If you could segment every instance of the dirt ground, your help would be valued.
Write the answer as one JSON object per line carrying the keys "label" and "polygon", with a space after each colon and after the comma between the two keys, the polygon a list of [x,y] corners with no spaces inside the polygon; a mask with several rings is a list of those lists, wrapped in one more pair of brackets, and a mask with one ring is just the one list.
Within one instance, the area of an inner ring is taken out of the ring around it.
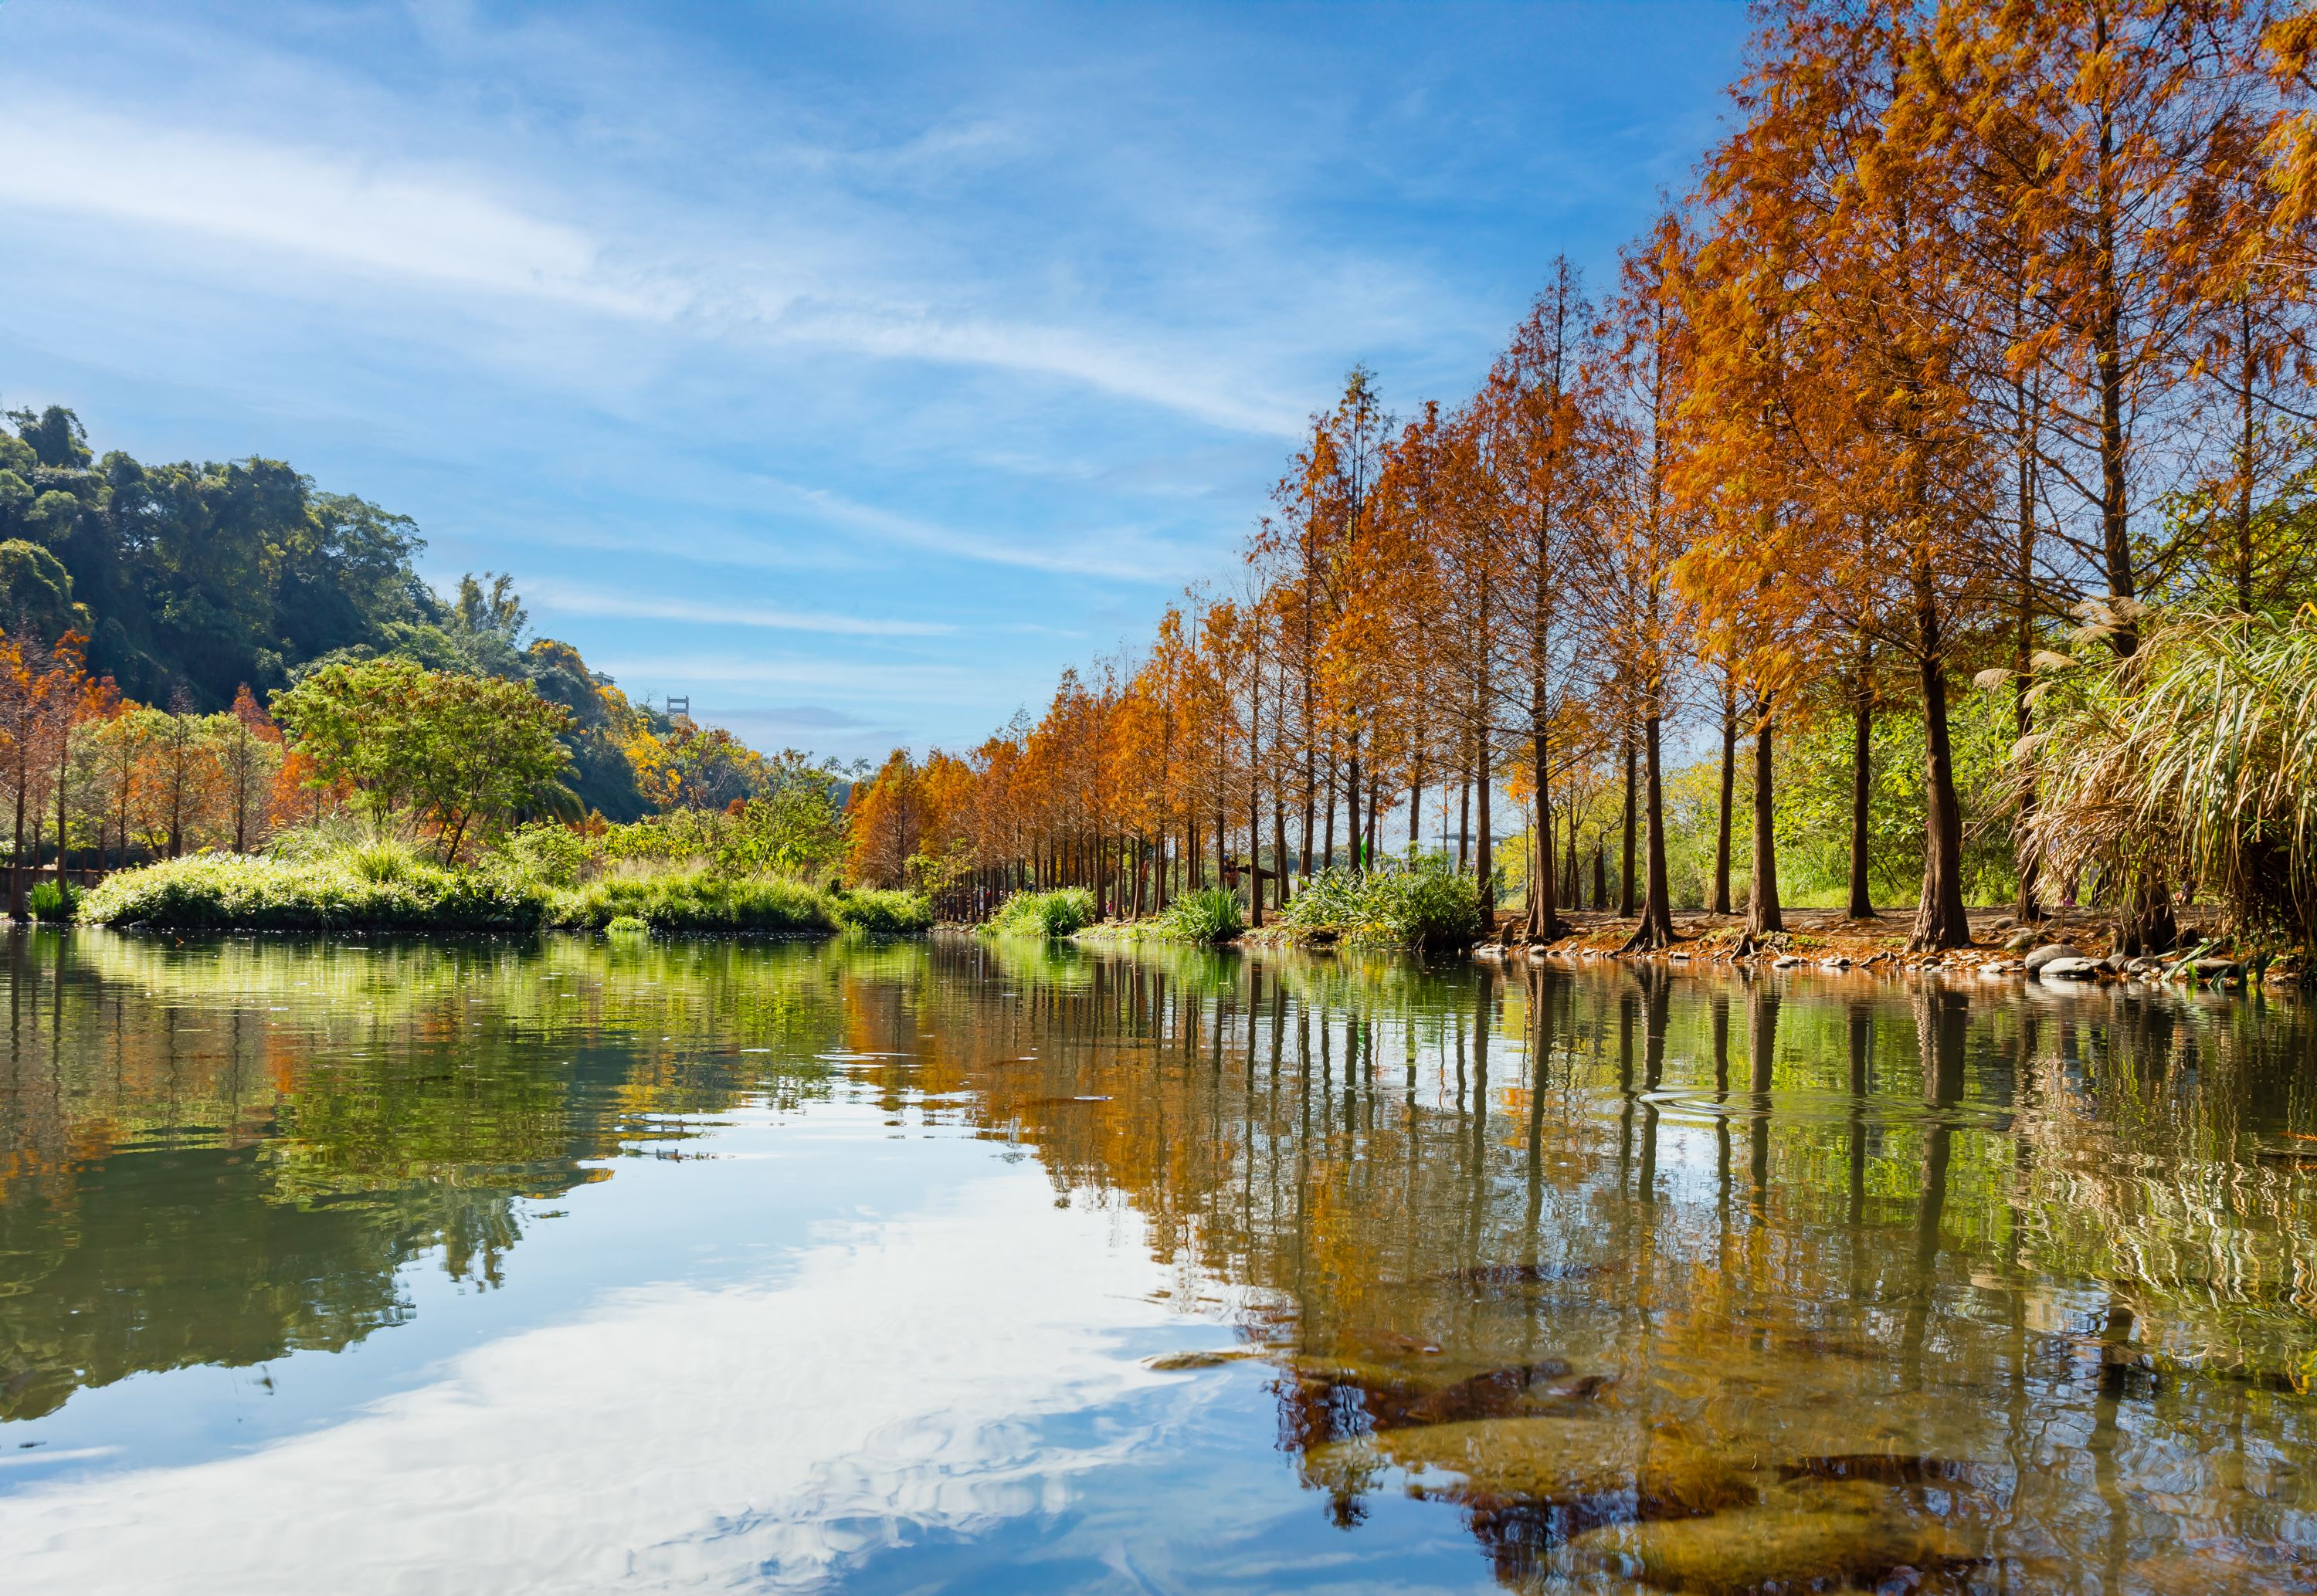
{"label": "dirt ground", "polygon": [[[1873,920],[1853,920],[1834,910],[1786,910],[1784,931],[1748,945],[1742,914],[1676,914],[1677,945],[1668,950],[1633,957],[1666,960],[1801,965],[1857,968],[1923,968],[1993,974],[2018,972],[2026,952],[2050,943],[2069,943],[2095,960],[2113,950],[2114,921],[2102,911],[2055,910],[2026,929],[2006,909],[1990,908],[1971,910],[1973,946],[1934,953],[1909,953],[1905,948],[1913,916],[1907,907],[1884,911]],[[1561,911],[1572,932],[1530,951],[1557,957],[1615,956],[1636,927],[1636,922],[1605,911]],[[1495,943],[1508,951],[1527,946],[1520,914],[1499,914]],[[2191,915],[2182,915],[2183,950],[2194,949],[2202,939]],[[2296,970],[2283,962],[2269,967],[2270,980],[2295,979]]]}

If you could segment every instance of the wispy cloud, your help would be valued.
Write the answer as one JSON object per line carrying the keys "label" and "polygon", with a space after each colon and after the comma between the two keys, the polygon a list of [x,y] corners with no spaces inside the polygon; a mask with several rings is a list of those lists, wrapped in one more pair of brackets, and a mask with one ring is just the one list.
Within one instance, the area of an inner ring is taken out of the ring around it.
{"label": "wispy cloud", "polygon": [[153,125],[61,102],[18,101],[0,111],[0,144],[43,150],[41,161],[0,163],[0,201],[38,210],[93,215],[162,232],[210,237],[440,285],[549,299],[596,311],[661,318],[675,313],[677,299],[640,282],[619,283],[604,267],[602,245],[580,229],[530,214],[466,179],[197,129]]}
{"label": "wispy cloud", "polygon": [[546,610],[576,615],[676,621],[843,636],[874,637],[935,637],[956,631],[951,624],[795,611],[752,604],[712,602],[659,595],[611,593],[549,578],[526,584],[526,597]]}
{"label": "wispy cloud", "polygon": [[858,276],[841,281],[828,264],[858,252],[843,242],[791,236],[776,254],[699,246],[666,254],[666,218],[650,249],[632,236],[598,233],[555,217],[552,192],[545,207],[518,205],[474,174],[121,116],[62,100],[18,98],[0,111],[0,146],[43,150],[42,160],[0,164],[0,201],[38,210],[92,216],[149,231],[210,239],[425,285],[539,299],[605,315],[870,356],[1038,375],[1181,414],[1229,431],[1292,434],[1302,420],[1293,406],[1176,348],[1161,352],[1116,333],[946,308]]}
{"label": "wispy cloud", "polygon": [[882,541],[960,559],[1051,573],[1095,576],[1130,583],[1174,584],[1203,564],[1199,556],[1127,529],[1088,529],[1070,534],[1061,545],[1033,545],[977,533],[863,503],[828,490],[767,477],[756,478],[772,496],[827,522],[871,535]]}

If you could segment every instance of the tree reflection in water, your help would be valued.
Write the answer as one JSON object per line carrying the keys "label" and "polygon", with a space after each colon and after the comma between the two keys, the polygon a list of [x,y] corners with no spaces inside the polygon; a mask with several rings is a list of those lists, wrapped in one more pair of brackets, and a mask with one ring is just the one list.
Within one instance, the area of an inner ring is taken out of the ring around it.
{"label": "tree reflection in water", "polygon": [[1229,1314],[1275,1371],[1278,1445],[1338,1523],[1357,1524],[1375,1492],[1411,1489],[1463,1514],[1507,1582],[1651,1580],[1693,1589],[1901,1579],[1990,1589],[2296,1588],[2311,1541],[2316,1131],[2310,1020],[2296,1003],[2134,992],[1712,975],[1612,964],[1515,968],[1192,952],[1101,953],[1009,943],[382,947],[263,941],[183,948],[85,933],[10,940],[11,1064],[0,1115],[0,1416],[26,1417],[129,1372],[345,1345],[407,1312],[396,1271],[418,1258],[487,1284],[522,1232],[515,1201],[604,1177],[622,1152],[746,1101],[836,1093],[968,1128],[1039,1160],[1061,1202],[1130,1206],[1145,1222],[1179,1301]]}

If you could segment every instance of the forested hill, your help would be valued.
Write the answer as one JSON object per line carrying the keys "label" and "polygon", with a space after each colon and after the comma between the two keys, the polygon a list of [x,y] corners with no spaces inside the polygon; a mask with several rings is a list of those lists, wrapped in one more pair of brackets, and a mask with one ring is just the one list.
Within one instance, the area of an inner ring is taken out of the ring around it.
{"label": "forested hill", "polygon": [[583,803],[617,820],[647,809],[628,760],[605,735],[604,677],[589,671],[575,649],[552,640],[524,641],[525,616],[505,576],[487,587],[469,579],[449,601],[432,593],[410,563],[424,543],[414,522],[353,495],[324,492],[285,462],[265,459],[147,465],[117,450],[96,456],[72,410],[7,411],[14,433],[0,430],[0,629],[52,638],[68,629],[86,634],[89,673],[111,677],[129,698],[166,706],[187,697],[202,711],[225,709],[245,682],[262,698],[334,655],[386,653],[407,655],[429,666],[523,679],[576,715],[574,787]]}

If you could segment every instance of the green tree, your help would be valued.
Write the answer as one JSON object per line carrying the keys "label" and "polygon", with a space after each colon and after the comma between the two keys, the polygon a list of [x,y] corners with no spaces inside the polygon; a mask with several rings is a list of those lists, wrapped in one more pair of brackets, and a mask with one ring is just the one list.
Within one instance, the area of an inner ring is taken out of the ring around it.
{"label": "green tree", "polygon": [[470,834],[527,812],[568,807],[570,795],[559,784],[570,757],[558,737],[569,725],[569,712],[543,700],[527,682],[472,674],[431,671],[406,659],[387,657],[327,665],[273,700],[273,717],[328,780],[348,782],[379,824],[406,819],[433,831],[441,858],[452,860]]}

